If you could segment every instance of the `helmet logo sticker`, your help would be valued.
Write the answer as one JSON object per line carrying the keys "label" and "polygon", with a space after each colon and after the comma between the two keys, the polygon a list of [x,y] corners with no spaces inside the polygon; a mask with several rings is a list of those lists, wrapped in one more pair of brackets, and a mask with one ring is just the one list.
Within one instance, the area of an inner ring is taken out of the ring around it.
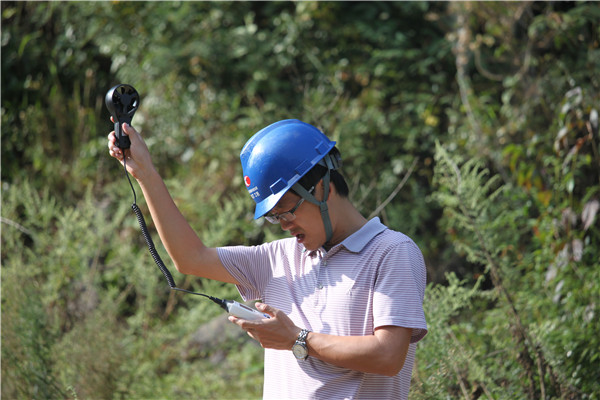
{"label": "helmet logo sticker", "polygon": [[260,197],[260,192],[259,192],[257,187],[256,186],[252,188],[249,188],[248,190],[250,195],[252,199],[256,199],[256,198]]}
{"label": "helmet logo sticker", "polygon": [[244,182],[247,188],[248,187],[251,185],[251,181],[249,177],[249,176],[245,175],[247,176],[244,176]]}

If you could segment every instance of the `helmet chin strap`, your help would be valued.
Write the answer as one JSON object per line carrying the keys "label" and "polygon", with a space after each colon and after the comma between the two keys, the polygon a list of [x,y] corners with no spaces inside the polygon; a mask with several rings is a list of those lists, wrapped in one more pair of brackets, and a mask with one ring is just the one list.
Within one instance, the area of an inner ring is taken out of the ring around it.
{"label": "helmet chin strap", "polygon": [[324,193],[323,194],[323,200],[319,201],[301,185],[299,183],[295,183],[291,188],[299,195],[306,200],[318,206],[320,210],[322,220],[323,220],[326,237],[325,243],[328,243],[331,239],[333,235],[332,226],[328,210],[327,200],[329,195],[330,177],[330,171],[337,168],[336,167],[328,154],[323,160],[327,167],[327,171],[323,178]]}

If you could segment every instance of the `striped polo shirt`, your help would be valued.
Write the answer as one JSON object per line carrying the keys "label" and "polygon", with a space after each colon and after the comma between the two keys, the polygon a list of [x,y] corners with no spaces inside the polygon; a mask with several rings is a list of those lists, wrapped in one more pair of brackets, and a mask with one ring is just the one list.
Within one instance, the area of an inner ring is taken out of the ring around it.
{"label": "striped polo shirt", "polygon": [[362,228],[328,251],[321,249],[309,252],[293,238],[279,240],[257,246],[235,246],[218,248],[218,254],[223,264],[239,283],[238,290],[244,300],[262,299],[264,303],[284,311],[298,327],[321,333],[344,336],[355,335],[373,335],[376,328],[389,325],[413,328],[411,342],[403,369],[394,377],[360,372],[338,367],[311,357],[306,360],[297,360],[291,351],[265,349],[264,399],[407,399],[416,345],[428,332],[422,306],[426,282],[426,271],[422,253],[414,242],[404,234],[391,230],[375,218],[366,223]]}

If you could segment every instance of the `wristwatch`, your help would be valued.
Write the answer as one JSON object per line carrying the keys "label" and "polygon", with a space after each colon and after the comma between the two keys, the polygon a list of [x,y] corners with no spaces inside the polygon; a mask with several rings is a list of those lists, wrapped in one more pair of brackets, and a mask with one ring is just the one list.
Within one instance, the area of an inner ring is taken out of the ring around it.
{"label": "wristwatch", "polygon": [[311,332],[306,329],[302,329],[297,339],[292,347],[292,351],[295,357],[300,360],[306,360],[308,357],[308,350],[306,344],[306,339],[309,332]]}

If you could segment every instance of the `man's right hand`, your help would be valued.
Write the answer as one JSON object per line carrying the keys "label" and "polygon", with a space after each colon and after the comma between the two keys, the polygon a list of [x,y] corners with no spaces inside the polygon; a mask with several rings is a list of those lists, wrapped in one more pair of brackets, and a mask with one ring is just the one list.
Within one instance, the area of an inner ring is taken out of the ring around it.
{"label": "man's right hand", "polygon": [[123,123],[123,133],[129,137],[131,144],[130,148],[123,150],[118,147],[115,133],[113,130],[108,136],[108,146],[110,155],[120,161],[123,166],[124,163],[124,157],[126,157],[126,166],[129,173],[139,181],[144,179],[144,177],[155,171],[148,148],[138,131],[127,123]]}

